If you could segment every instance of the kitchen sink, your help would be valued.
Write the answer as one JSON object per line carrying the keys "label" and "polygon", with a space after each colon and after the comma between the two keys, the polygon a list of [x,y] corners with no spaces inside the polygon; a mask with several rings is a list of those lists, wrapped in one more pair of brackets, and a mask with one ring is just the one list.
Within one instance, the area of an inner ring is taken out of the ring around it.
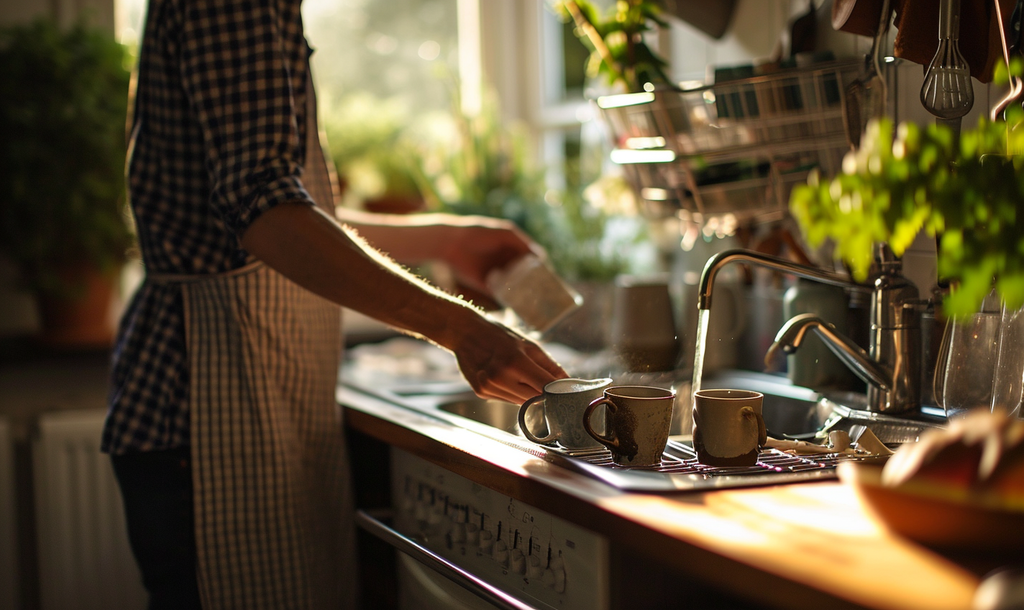
{"label": "kitchen sink", "polygon": [[[881,441],[893,446],[906,442],[915,442],[923,431],[944,424],[943,418],[933,412],[905,416],[893,416],[866,411],[866,395],[855,392],[820,393],[793,384],[785,377],[757,372],[736,370],[715,373],[702,380],[702,387],[744,389],[761,392],[764,396],[763,415],[769,435],[776,438],[813,440],[824,439],[830,430],[843,430],[856,435],[860,430],[858,426],[871,429]],[[462,418],[523,438],[517,419],[519,405],[498,400],[478,398],[470,392],[451,396],[438,397],[432,408],[458,418]],[[690,381],[675,384],[662,379],[650,384],[676,387],[678,395],[671,433],[686,440],[692,424],[689,417]],[[544,436],[548,433],[541,408],[532,408],[528,414],[528,424],[535,435]],[[616,383],[635,383],[628,378]]]}
{"label": "kitchen sink", "polygon": [[[465,418],[503,431],[514,435],[523,436],[518,423],[518,415],[519,405],[503,401],[491,399],[483,399],[471,394],[452,399],[443,401],[437,405],[438,410]],[[532,431],[547,434],[545,425],[540,409],[530,409],[528,423]]]}
{"label": "kitchen sink", "polygon": [[[712,376],[704,381],[704,388],[730,388],[756,390],[764,394],[763,414],[769,433],[779,437],[798,437],[812,435],[827,421],[833,403],[822,403],[818,394],[808,389],[792,386],[786,379],[759,373],[736,372]],[[440,398],[434,405],[437,410],[495,428],[514,435],[523,436],[518,423],[518,405],[498,400],[480,398],[470,393]],[[540,436],[547,434],[542,408],[531,408],[528,414],[528,424],[533,432]],[[677,411],[684,412],[689,402],[689,391],[690,383],[686,382],[677,386]],[[684,418],[676,417],[673,421],[673,435],[688,435],[689,424],[681,422]],[[651,385],[676,385],[672,384],[653,383]],[[631,379],[621,383],[633,383]]]}
{"label": "kitchen sink", "polygon": [[[435,417],[468,431],[475,432],[555,464],[597,479],[620,489],[645,492],[671,492],[809,481],[835,478],[835,466],[840,460],[857,458],[822,453],[811,457],[784,453],[775,449],[766,450],[756,466],[734,469],[719,469],[699,463],[690,444],[690,381],[667,372],[662,375],[637,378],[627,374],[615,379],[619,385],[639,384],[675,388],[677,392],[676,414],[664,458],[656,469],[615,468],[605,450],[568,451],[556,445],[546,446],[531,442],[523,435],[518,422],[519,405],[499,400],[480,399],[467,390],[456,393],[419,393],[408,395],[393,394],[389,400]],[[881,441],[892,446],[905,442],[914,442],[923,430],[945,423],[922,416],[897,417],[865,411],[866,399],[863,394],[843,393],[824,395],[792,384],[783,376],[746,371],[729,371],[713,373],[702,380],[702,387],[746,389],[764,393],[763,414],[769,433],[775,438],[804,439],[819,443],[832,430],[846,430],[854,439],[865,429],[871,429]],[[548,433],[541,408],[529,410],[529,429],[540,437]],[[387,394],[378,388],[368,391],[383,398]]]}

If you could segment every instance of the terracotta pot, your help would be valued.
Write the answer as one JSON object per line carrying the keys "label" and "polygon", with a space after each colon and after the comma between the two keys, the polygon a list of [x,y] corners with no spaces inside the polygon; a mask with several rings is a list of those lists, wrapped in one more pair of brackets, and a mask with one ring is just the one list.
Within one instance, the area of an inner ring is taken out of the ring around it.
{"label": "terracotta pot", "polygon": [[37,295],[37,303],[42,323],[40,341],[48,346],[64,349],[80,349],[105,348],[113,345],[115,334],[115,308],[117,304],[117,274],[103,272],[82,264],[61,273],[69,281],[82,287],[71,296]]}

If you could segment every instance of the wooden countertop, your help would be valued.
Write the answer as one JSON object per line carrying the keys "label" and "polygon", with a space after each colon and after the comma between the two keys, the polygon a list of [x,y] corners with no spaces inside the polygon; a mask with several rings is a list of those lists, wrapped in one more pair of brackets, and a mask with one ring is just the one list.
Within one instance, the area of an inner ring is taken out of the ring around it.
{"label": "wooden countertop", "polygon": [[757,603],[783,608],[796,607],[945,610],[969,610],[981,575],[997,566],[984,558],[951,558],[890,533],[859,502],[852,488],[837,481],[655,495],[625,492],[473,432],[345,387],[339,390],[339,402],[345,406],[348,425],[355,430],[408,451],[481,484],[607,536],[612,543],[625,545]]}

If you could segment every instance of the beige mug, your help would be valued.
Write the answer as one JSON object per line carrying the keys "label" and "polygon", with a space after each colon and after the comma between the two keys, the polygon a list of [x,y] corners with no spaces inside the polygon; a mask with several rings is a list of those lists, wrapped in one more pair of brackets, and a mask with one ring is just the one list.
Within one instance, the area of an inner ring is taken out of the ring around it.
{"label": "beige mug", "polygon": [[[532,397],[522,404],[518,413],[519,426],[524,436],[536,443],[545,444],[557,441],[566,449],[589,449],[602,446],[591,437],[583,427],[583,413],[592,401],[602,396],[603,390],[611,384],[612,378],[589,379],[565,378],[553,381],[545,385],[542,394]],[[528,417],[530,409],[538,404],[542,405],[544,417],[548,428],[548,435],[541,437],[532,432],[528,423],[538,419]]]}
{"label": "beige mug", "polygon": [[731,389],[706,389],[695,392],[693,410],[693,445],[700,463],[717,466],[754,466],[757,462],[759,453],[768,440],[762,413],[763,394],[754,391]]}
{"label": "beige mug", "polygon": [[[588,434],[610,450],[615,463],[624,466],[652,466],[660,464],[669,435],[675,395],[673,390],[649,386],[613,386],[605,389],[602,397],[595,400],[588,405],[583,416],[583,424]],[[601,434],[594,429],[591,419],[595,410],[602,405],[606,407],[605,421],[607,434]]]}

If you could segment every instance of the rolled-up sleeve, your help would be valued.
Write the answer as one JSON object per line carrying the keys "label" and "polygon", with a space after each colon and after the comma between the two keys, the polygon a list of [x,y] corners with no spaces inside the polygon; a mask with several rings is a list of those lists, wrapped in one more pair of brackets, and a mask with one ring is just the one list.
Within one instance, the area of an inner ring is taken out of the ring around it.
{"label": "rolled-up sleeve", "polygon": [[314,202],[301,182],[305,148],[308,47],[302,37],[300,18],[281,19],[280,11],[300,11],[298,0],[201,0],[186,3],[179,49],[184,91],[199,121],[207,151],[206,164],[212,185],[211,206],[237,237],[263,212],[284,201]]}

